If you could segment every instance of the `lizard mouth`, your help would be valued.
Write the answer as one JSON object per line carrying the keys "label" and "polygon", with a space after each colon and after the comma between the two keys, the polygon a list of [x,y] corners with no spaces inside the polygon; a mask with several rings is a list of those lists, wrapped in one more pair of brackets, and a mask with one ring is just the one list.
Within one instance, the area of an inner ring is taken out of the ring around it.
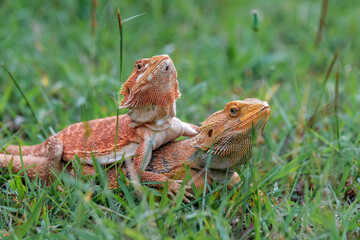
{"label": "lizard mouth", "polygon": [[[271,112],[271,110],[269,105],[264,105],[266,106],[263,106],[258,110],[254,113],[248,117],[243,121],[242,120],[237,128],[241,128],[245,126],[249,125],[249,128],[251,128],[253,124],[256,125],[257,125],[260,121],[265,123],[261,124],[264,126],[260,127],[263,129],[265,126],[267,122]],[[261,133],[262,135],[262,130]]]}
{"label": "lizard mouth", "polygon": [[262,111],[268,111],[268,114],[272,113],[271,112],[270,106],[268,105],[264,106],[259,110]]}
{"label": "lizard mouth", "polygon": [[262,106],[258,112],[257,112],[246,121],[248,124],[251,120],[253,123],[251,126],[252,128],[252,125],[256,126],[255,129],[256,138],[259,137],[264,134],[265,127],[268,121],[271,111],[269,104],[264,106]]}
{"label": "lizard mouth", "polygon": [[161,55],[164,57],[160,60],[159,65],[163,66],[161,65],[165,63],[164,62],[170,59],[170,57],[166,55]]}

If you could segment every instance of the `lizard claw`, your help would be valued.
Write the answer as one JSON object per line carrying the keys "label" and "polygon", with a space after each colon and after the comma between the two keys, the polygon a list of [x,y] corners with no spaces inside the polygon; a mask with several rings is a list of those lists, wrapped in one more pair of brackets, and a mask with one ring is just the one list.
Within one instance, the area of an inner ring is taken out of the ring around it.
{"label": "lizard claw", "polygon": [[186,203],[190,203],[190,201],[184,194],[183,201]]}

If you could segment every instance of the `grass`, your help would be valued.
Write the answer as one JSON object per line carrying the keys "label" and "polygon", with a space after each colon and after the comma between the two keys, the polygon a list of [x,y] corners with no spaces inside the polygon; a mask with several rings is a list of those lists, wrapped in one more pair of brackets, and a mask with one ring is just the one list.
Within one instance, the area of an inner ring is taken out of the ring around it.
{"label": "grass", "polygon": [[[337,2],[329,1],[320,44],[315,44],[321,16],[322,1],[173,1],[115,1],[99,2],[96,8],[96,28],[91,35],[91,1],[30,1],[0,1],[0,60],[14,76],[29,101],[39,122],[33,116],[29,107],[4,69],[0,69],[0,147],[10,142],[28,144],[38,143],[69,124],[117,114],[113,98],[117,99],[120,87],[130,73],[137,59],[164,53],[169,53],[177,68],[182,97],[178,102],[178,117],[184,121],[199,123],[231,100],[255,97],[269,101],[272,111],[264,136],[265,144],[259,148],[255,148],[252,161],[237,171],[244,183],[239,189],[223,190],[219,198],[220,186],[211,186],[211,192],[193,204],[180,203],[180,198],[171,201],[165,195],[157,201],[157,193],[143,185],[143,198],[138,198],[133,188],[110,191],[100,176],[93,181],[87,178],[80,182],[60,174],[64,190],[60,192],[53,187],[44,187],[40,181],[33,182],[22,180],[19,175],[0,172],[0,238],[13,238],[110,239],[125,236],[131,239],[219,239],[263,239],[358,239],[360,234],[359,193],[360,186],[359,133],[360,120],[358,80],[360,76],[359,60],[360,40],[357,36],[359,19],[356,0]],[[116,8],[120,8],[123,19],[146,13],[123,24],[124,50],[122,79],[119,80],[119,32]],[[252,10],[258,10],[258,31],[254,31]],[[338,55],[331,70],[329,70],[337,50]]]}

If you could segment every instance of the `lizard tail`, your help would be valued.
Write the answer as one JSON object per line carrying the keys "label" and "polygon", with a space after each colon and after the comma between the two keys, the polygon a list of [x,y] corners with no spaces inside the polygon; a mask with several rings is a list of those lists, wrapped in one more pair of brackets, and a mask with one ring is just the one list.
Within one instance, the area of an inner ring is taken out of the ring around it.
{"label": "lizard tail", "polygon": [[[52,176],[52,170],[58,171],[61,170],[61,158],[63,150],[63,143],[60,141],[47,141],[41,144],[33,146],[25,146],[22,150],[23,157],[21,158],[20,154],[16,154],[18,146],[10,146],[10,151],[14,151],[15,153],[5,154],[0,154],[0,168],[5,168],[10,167],[12,172],[19,172],[25,167],[27,174],[30,179],[35,179],[37,176],[48,183],[50,183],[49,181]],[[30,155],[33,154],[39,154],[43,147],[42,145],[46,146],[45,149],[46,153],[42,156],[38,155]],[[29,155],[25,155],[25,153],[29,153]]]}
{"label": "lizard tail", "polygon": [[[22,159],[27,173],[30,179],[35,179],[36,175],[37,172],[39,174],[38,175],[41,179],[46,180],[49,178],[49,171],[44,171],[47,167],[48,158],[46,157],[45,157],[23,156]],[[21,160],[20,155],[12,155],[0,154],[0,167],[2,168],[6,168],[10,166],[11,164],[11,171],[15,173],[20,172],[22,169],[22,164]]]}
{"label": "lizard tail", "polygon": [[[28,146],[21,146],[21,154],[24,156],[46,156],[47,152],[47,141],[44,142],[36,145]],[[6,153],[13,155],[20,155],[20,150],[18,145],[9,145],[5,150]]]}

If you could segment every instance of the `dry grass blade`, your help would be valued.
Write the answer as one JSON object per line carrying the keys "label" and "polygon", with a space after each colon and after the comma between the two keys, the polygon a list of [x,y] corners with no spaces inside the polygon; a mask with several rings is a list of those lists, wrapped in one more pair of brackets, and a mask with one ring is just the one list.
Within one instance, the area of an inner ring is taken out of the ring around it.
{"label": "dry grass blade", "polygon": [[[120,38],[120,63],[119,61],[120,67],[120,74],[119,72],[120,86],[121,84],[122,66],[123,57],[122,59],[123,53],[123,45],[122,22],[120,14],[120,10],[118,8],[117,12],[119,28]],[[116,162],[117,146],[118,133],[119,119],[119,109],[117,106],[116,121],[116,128],[115,143],[115,147],[114,154],[115,160]],[[115,168],[116,172],[118,172],[117,165],[116,163]],[[120,101],[120,99],[118,99],[118,102],[117,105]],[[117,187],[119,187],[118,184],[118,180],[117,183]]]}
{"label": "dry grass blade", "polygon": [[120,67],[119,72],[120,70],[120,77],[119,75],[120,81],[120,86],[121,84],[122,74],[122,70],[123,54],[123,41],[122,24],[123,22],[122,21],[119,8],[117,9],[118,23],[119,27],[120,41]]}
{"label": "dry grass blade", "polygon": [[138,14],[128,18],[122,21],[122,23],[124,23],[138,17],[143,15],[147,12],[143,12],[143,13]]}
{"label": "dry grass blade", "polygon": [[303,138],[304,130],[304,126],[306,122],[305,118],[310,95],[310,89],[311,83],[312,82],[308,81],[304,89],[302,101],[297,119],[296,129],[294,141],[293,152],[292,157],[295,158],[298,156],[301,150],[301,143]]}
{"label": "dry grass blade", "polygon": [[337,49],[331,62],[326,75],[323,85],[325,85],[326,84],[331,73],[334,65],[338,57],[339,49]]}
{"label": "dry grass blade", "polygon": [[317,121],[319,116],[319,110],[322,98],[325,90],[325,86],[327,82],[332,71],[334,65],[338,57],[339,49],[337,49],[330,64],[328,69],[324,80],[322,85],[322,89],[320,93],[320,95],[318,99],[318,103],[313,114],[310,118],[307,125],[311,129],[313,128]]}
{"label": "dry grass blade", "polygon": [[340,71],[340,64],[339,61],[337,65],[336,78],[335,91],[334,108],[335,125],[335,129],[338,143],[339,152],[341,149],[340,136],[339,129],[338,112],[338,105],[339,99],[338,101],[339,89]]}
{"label": "dry grass blade", "polygon": [[95,33],[95,29],[97,25],[96,18],[96,8],[98,4],[97,0],[92,0],[91,7],[91,35],[94,35]]}
{"label": "dry grass blade", "polygon": [[325,26],[325,22],[327,13],[328,5],[328,0],[323,0],[322,3],[321,18],[320,18],[318,30],[315,43],[315,46],[319,46],[320,42],[321,44],[322,37],[322,33]]}

